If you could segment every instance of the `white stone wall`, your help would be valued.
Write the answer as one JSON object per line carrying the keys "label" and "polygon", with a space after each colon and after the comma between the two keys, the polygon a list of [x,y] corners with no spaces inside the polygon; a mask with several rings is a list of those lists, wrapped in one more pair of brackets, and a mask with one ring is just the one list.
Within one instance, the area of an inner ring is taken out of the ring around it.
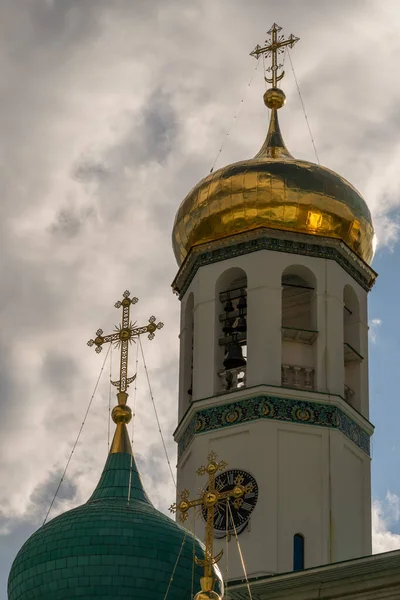
{"label": "white stone wall", "polygon": [[[369,414],[368,381],[368,356],[367,293],[335,261],[264,250],[202,267],[198,270],[182,301],[181,354],[185,354],[185,338],[187,331],[185,320],[186,303],[193,293],[194,341],[193,406],[189,400],[183,383],[187,380],[182,372],[189,360],[181,355],[179,419],[186,413],[219,400],[221,388],[218,372],[222,367],[223,350],[218,346],[220,302],[218,296],[221,281],[229,278],[228,270],[245,273],[247,280],[247,388],[264,385],[276,390],[281,387],[283,361],[315,369],[314,377],[315,395],[327,394],[352,411],[344,401],[345,372],[344,363],[344,290],[346,285],[352,287],[359,306],[357,323],[352,325],[363,361],[359,366],[359,412],[367,419]],[[197,435],[178,463],[178,491],[187,488],[196,495],[201,482],[195,471],[198,466],[205,463],[208,452],[212,449],[233,468],[243,469],[251,473],[259,482],[259,501],[251,519],[251,527],[239,536],[249,575],[254,576],[264,574],[289,571],[293,568],[293,535],[300,532],[305,538],[305,566],[309,567],[369,554],[371,550],[370,513],[370,459],[339,431],[303,424],[264,420]],[[313,345],[285,342],[282,349],[281,313],[282,301],[282,273],[290,267],[308,269],[315,278],[315,321],[318,334]],[[229,579],[243,577],[235,540],[229,541]],[[305,391],[290,389],[290,397],[305,398]],[[196,524],[196,533],[203,535],[201,518]],[[225,545],[225,541],[216,541],[216,552]],[[239,392],[231,392],[228,399],[233,401]],[[307,398],[312,399],[314,392],[307,392]]]}
{"label": "white stone wall", "polygon": [[[248,575],[253,577],[272,573],[287,572],[293,570],[293,536],[299,532],[305,537],[305,568],[371,554],[369,469],[371,460],[340,432],[307,425],[263,420],[196,436],[178,466],[178,489],[188,488],[196,497],[206,480],[196,474],[197,468],[206,462],[207,453],[214,449],[220,459],[226,459],[229,463],[228,468],[245,470],[255,477],[259,487],[258,503],[252,514],[249,527],[238,536]],[[243,573],[236,541],[232,535],[228,550],[230,579],[243,578]],[[194,525],[192,514],[186,525],[204,539],[204,521],[199,515]],[[222,548],[227,555],[225,538],[215,541],[215,554]],[[219,567],[225,572],[226,562],[223,558]]]}

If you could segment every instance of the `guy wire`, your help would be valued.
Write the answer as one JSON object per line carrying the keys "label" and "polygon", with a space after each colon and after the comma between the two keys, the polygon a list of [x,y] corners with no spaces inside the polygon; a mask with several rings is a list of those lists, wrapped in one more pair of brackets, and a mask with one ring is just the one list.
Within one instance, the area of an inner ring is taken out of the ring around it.
{"label": "guy wire", "polygon": [[226,529],[225,560],[226,564],[225,571],[225,582],[224,599],[228,600],[228,587],[229,565],[229,535],[230,537],[229,528],[229,514],[228,510],[229,498],[226,498],[227,507],[226,512]]}
{"label": "guy wire", "polygon": [[139,345],[137,344],[136,360],[135,361],[135,371],[134,390],[132,408],[132,414],[133,412],[132,418],[131,441],[132,447],[133,449],[134,439],[134,429],[136,413],[137,397],[137,385],[138,369],[139,349]]}
{"label": "guy wire", "polygon": [[112,344],[110,344],[110,361],[109,382],[109,395],[108,416],[108,452],[110,448],[110,438],[111,416],[111,401],[112,379]]}
{"label": "guy wire", "polygon": [[[176,484],[163,435],[155,403],[151,385],[144,354],[143,347],[141,343],[141,339],[139,334],[138,338],[138,342],[136,362],[136,374],[138,371],[138,359],[139,345],[142,358],[150,395],[152,402],[164,450],[174,486],[176,492]],[[185,534],[175,563],[169,580],[167,589],[164,598],[166,600],[168,596],[181,555],[184,547],[189,530],[185,528]],[[192,581],[192,593],[194,586],[194,566],[193,564]],[[134,407],[135,405],[137,387],[135,378],[135,392]],[[193,554],[194,550],[195,538],[193,533]]]}
{"label": "guy wire", "polygon": [[266,54],[262,53],[263,67],[263,76],[265,87],[266,91],[267,89],[266,73],[265,64],[265,55]]}
{"label": "guy wire", "polygon": [[188,532],[186,528],[184,537],[174,566],[168,585],[164,598],[164,600],[167,600],[167,598],[171,585],[172,584],[175,572],[180,559],[181,554],[185,543]]}
{"label": "guy wire", "polygon": [[138,351],[139,347],[137,343],[136,362],[136,366],[134,384],[133,404],[132,409],[132,414],[131,437],[131,443],[132,451],[130,459],[130,469],[128,487],[128,506],[130,502],[131,490],[132,475],[133,467],[133,454],[134,432],[134,426],[136,414],[136,406],[137,386],[138,364]]}
{"label": "guy wire", "polygon": [[287,55],[288,55],[292,70],[297,89],[302,107],[305,118],[309,132],[313,147],[318,165],[320,165],[320,162],[316,147],[309,122],[305,107],[296,75],[291,57],[291,54],[288,47],[286,47]]}
{"label": "guy wire", "polygon": [[43,522],[44,526],[52,508],[58,493],[66,474],[68,468],[77,445],[84,426],[95,395],[97,390],[98,385],[100,381],[104,368],[106,362],[110,351],[111,344],[110,344],[107,351],[105,358],[101,367],[99,375],[95,384],[93,392],[90,399],[82,422],[77,436],[69,456],[64,470],[61,478],[47,512]]}
{"label": "guy wire", "polygon": [[247,572],[244,561],[240,545],[238,538],[236,527],[234,523],[230,505],[228,501],[228,507],[233,527],[236,540],[238,548],[239,555],[243,571],[246,581],[248,592],[248,593],[250,600],[252,600],[252,597],[251,590],[248,578]]}
{"label": "guy wire", "polygon": [[196,510],[197,509],[193,510],[193,532],[192,557],[192,572],[191,593],[191,598],[193,598],[194,594],[194,586],[195,566],[195,540],[196,520]]}
{"label": "guy wire", "polygon": [[248,90],[251,85],[256,72],[258,71],[259,61],[257,61],[257,64],[248,83],[244,94],[242,99],[239,104],[239,108],[234,116],[230,126],[227,132],[224,137],[222,144],[218,152],[210,170],[210,175],[214,170],[215,166],[225,145],[226,141],[229,136],[234,124],[235,124],[240,112],[247,94]]}
{"label": "guy wire", "polygon": [[148,384],[150,396],[151,398],[158,426],[158,428],[161,438],[165,454],[175,489],[176,489],[176,483],[167,450],[158,415],[156,406],[153,394],[149,376],[145,359],[143,349],[141,342],[140,336],[139,334],[138,338],[144,367]]}

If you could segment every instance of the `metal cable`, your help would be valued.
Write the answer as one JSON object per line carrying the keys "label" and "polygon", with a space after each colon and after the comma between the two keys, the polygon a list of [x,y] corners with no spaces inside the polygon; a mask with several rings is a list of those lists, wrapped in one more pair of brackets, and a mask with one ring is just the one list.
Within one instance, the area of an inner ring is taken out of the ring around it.
{"label": "metal cable", "polygon": [[[226,565],[225,570],[225,585],[224,596],[225,600],[228,600],[228,587],[229,565],[229,535],[230,537],[229,528],[229,518],[228,507],[227,505],[226,515],[226,528],[225,561]],[[228,506],[229,502],[229,498],[226,499],[227,504]]]}
{"label": "metal cable", "polygon": [[194,509],[193,512],[193,534],[192,555],[192,572],[191,593],[191,598],[193,598],[194,594],[194,588],[195,566],[195,545],[196,517],[196,509]]}
{"label": "metal cable", "polygon": [[171,586],[178,563],[185,543],[188,532],[187,528],[185,531],[185,535],[182,541],[181,547],[176,561],[170,578],[166,592],[164,598],[164,600],[166,600]]}
{"label": "metal cable", "polygon": [[77,445],[84,426],[92,403],[97,390],[98,385],[100,381],[104,368],[106,362],[110,351],[111,343],[108,349],[104,360],[92,394],[81,425],[76,439],[68,459],[63,473],[47,512],[43,522],[44,526],[46,522],[54,503],[65,476],[74,452]]}
{"label": "metal cable", "polygon": [[302,107],[305,118],[309,132],[312,143],[317,161],[318,165],[320,165],[320,162],[316,147],[309,122],[305,107],[296,75],[291,57],[291,55],[288,47],[286,47],[287,55],[288,55],[293,74],[297,89]]}
{"label": "metal cable", "polygon": [[262,53],[263,67],[263,77],[265,86],[265,90],[267,90],[266,72],[265,63],[265,55],[266,54]]}
{"label": "metal cable", "polygon": [[131,438],[131,443],[132,451],[130,461],[130,469],[128,487],[128,506],[130,502],[131,490],[132,475],[133,467],[133,451],[134,431],[134,427],[136,412],[136,407],[137,385],[138,363],[138,346],[137,344],[136,363],[136,369],[135,373],[136,373],[134,381],[134,391],[133,398],[132,415]]}
{"label": "metal cable", "polygon": [[239,555],[241,563],[247,586],[249,598],[252,600],[252,597],[251,590],[248,578],[247,572],[244,561],[240,545],[238,538],[236,527],[234,523],[231,509],[230,504],[228,501],[228,507],[233,527],[236,540],[238,548]]}
{"label": "metal cable", "polygon": [[135,364],[135,371],[134,390],[132,408],[132,418],[131,441],[132,447],[133,449],[134,437],[134,429],[136,413],[137,399],[137,384],[138,368],[139,350],[139,346],[138,344],[136,348],[137,348]]}
{"label": "metal cable", "polygon": [[147,380],[149,389],[149,391],[153,406],[159,431],[161,438],[165,454],[171,475],[175,489],[176,489],[176,482],[171,465],[166,446],[160,423],[154,398],[151,385],[146,363],[140,337],[140,334],[138,337],[142,358]]}
{"label": "metal cable", "polygon": [[224,137],[222,144],[219,150],[212,166],[209,173],[211,174],[214,170],[216,164],[218,160],[232,129],[240,113],[242,106],[247,95],[248,90],[250,87],[256,72],[257,72],[259,65],[259,61],[257,61],[257,64],[251,77],[248,83],[243,97],[239,104],[239,108],[234,116],[231,124],[227,132]]}
{"label": "metal cable", "polygon": [[111,401],[112,379],[112,344],[110,344],[110,362],[109,383],[109,394],[108,415],[108,452],[110,448],[110,438],[111,416]]}

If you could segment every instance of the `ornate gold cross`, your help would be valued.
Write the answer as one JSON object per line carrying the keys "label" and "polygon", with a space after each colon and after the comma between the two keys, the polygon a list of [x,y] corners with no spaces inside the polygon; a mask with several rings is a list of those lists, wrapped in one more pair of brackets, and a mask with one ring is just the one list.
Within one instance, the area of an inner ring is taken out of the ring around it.
{"label": "ornate gold cross", "polygon": [[223,492],[218,491],[215,482],[215,476],[217,472],[226,469],[227,465],[226,461],[217,461],[217,456],[215,452],[211,451],[207,458],[208,464],[197,469],[197,475],[208,475],[208,483],[200,497],[193,500],[189,499],[189,490],[185,489],[180,494],[180,501],[178,504],[174,503],[170,508],[170,512],[179,512],[178,518],[182,522],[187,521],[189,509],[195,507],[205,507],[207,516],[206,521],[206,542],[205,559],[201,560],[195,557],[195,560],[198,565],[204,567],[204,584],[209,587],[214,580],[211,567],[221,559],[223,553],[222,549],[214,558],[213,553],[214,521],[215,511],[217,507],[218,503],[231,497],[235,498],[235,502],[240,500],[245,494],[252,491],[252,483],[245,486],[241,484],[242,479],[240,475],[234,480],[234,487],[230,490]]}
{"label": "ornate gold cross", "polygon": [[271,36],[271,39],[265,41],[266,46],[262,47],[257,44],[254,50],[249,54],[257,59],[263,54],[267,57],[271,56],[271,66],[267,68],[268,72],[272,72],[272,76],[270,79],[265,77],[266,81],[271,84],[273,88],[277,88],[277,82],[281,80],[285,74],[284,70],[279,76],[277,73],[278,69],[282,69],[283,65],[277,63],[277,57],[278,53],[282,53],[284,51],[284,47],[289,46],[291,49],[295,43],[301,39],[291,34],[288,39],[284,39],[284,34],[278,35],[278,33],[283,29],[275,23],[267,33]]}
{"label": "ornate gold cross", "polygon": [[155,335],[155,330],[163,328],[163,323],[159,322],[155,324],[156,318],[151,316],[147,325],[143,326],[138,326],[130,321],[130,306],[139,302],[137,297],[130,298],[130,293],[127,289],[123,294],[123,300],[115,303],[116,308],[122,307],[122,323],[115,327],[114,333],[105,336],[102,329],[97,330],[95,339],[91,339],[87,342],[88,346],[96,346],[95,351],[99,354],[102,350],[102,344],[110,342],[121,349],[120,362],[120,380],[111,383],[118,388],[119,392],[126,392],[129,384],[133,382],[137,375],[127,378],[128,364],[128,351],[129,345],[135,338],[141,334],[148,333],[148,337],[151,341]]}

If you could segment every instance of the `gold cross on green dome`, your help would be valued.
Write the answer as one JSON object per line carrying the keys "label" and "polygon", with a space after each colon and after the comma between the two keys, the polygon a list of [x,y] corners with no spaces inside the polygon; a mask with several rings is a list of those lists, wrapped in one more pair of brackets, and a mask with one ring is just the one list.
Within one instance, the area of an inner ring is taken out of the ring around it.
{"label": "gold cross on green dome", "polygon": [[[178,517],[181,522],[185,522],[188,517],[189,508],[204,507],[207,513],[206,524],[205,556],[204,560],[195,557],[195,562],[200,566],[204,567],[204,576],[201,581],[202,589],[203,592],[212,592],[215,581],[213,575],[212,567],[220,560],[223,554],[223,549],[214,557],[213,552],[214,518],[219,503],[232,497],[237,501],[248,492],[252,492],[252,484],[242,485],[243,478],[239,475],[235,480],[233,489],[221,493],[217,488],[215,479],[217,471],[222,471],[226,469],[228,463],[225,460],[217,461],[217,456],[215,452],[211,451],[207,458],[208,461],[206,466],[202,466],[197,469],[197,475],[208,475],[208,483],[201,496],[193,500],[189,499],[189,490],[185,489],[180,494],[180,502],[172,504],[169,510],[172,512],[178,512]],[[203,596],[199,592],[194,599],[202,600]],[[219,596],[215,593],[211,593],[214,600],[218,600]]]}
{"label": "gold cross on green dome", "polygon": [[278,64],[277,59],[277,55],[283,52],[285,47],[291,47],[300,39],[292,34],[286,40],[283,34],[278,33],[283,29],[275,23],[267,33],[271,36],[271,39],[265,41],[265,46],[263,47],[257,44],[254,50],[249,54],[257,59],[259,59],[261,55],[265,55],[267,57],[271,56],[271,66],[267,67],[267,71],[272,73],[272,78],[265,78],[266,81],[271,84],[273,88],[277,88],[277,82],[281,80],[286,72],[282,71],[278,76],[278,70],[282,68],[283,64]]}
{"label": "gold cross on green dome", "polygon": [[111,383],[118,388],[120,392],[126,392],[129,384],[133,382],[137,375],[127,378],[128,364],[128,352],[129,344],[135,341],[134,338],[141,334],[148,333],[148,338],[152,340],[157,329],[164,327],[162,322],[155,323],[156,317],[150,316],[148,325],[138,326],[130,321],[130,306],[139,302],[137,297],[130,298],[130,293],[127,289],[123,294],[122,300],[115,303],[116,308],[122,307],[122,320],[121,324],[116,326],[113,334],[104,335],[102,329],[97,330],[95,339],[91,339],[87,342],[88,346],[96,346],[95,351],[100,354],[103,344],[110,342],[121,350],[120,361],[120,380]]}

